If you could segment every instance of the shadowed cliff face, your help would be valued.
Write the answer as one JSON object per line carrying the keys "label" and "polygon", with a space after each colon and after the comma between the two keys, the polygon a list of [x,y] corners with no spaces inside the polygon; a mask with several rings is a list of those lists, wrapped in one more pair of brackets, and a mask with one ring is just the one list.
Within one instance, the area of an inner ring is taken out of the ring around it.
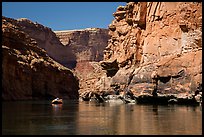
{"label": "shadowed cliff face", "polygon": [[109,26],[109,33],[111,37],[108,42],[108,45],[104,52],[104,59],[101,63],[101,65],[107,74],[111,72],[111,68],[119,68],[115,75],[110,76],[112,85],[115,84],[129,85],[129,87],[135,94],[139,94],[142,92],[152,92],[155,86],[155,79],[157,84],[157,91],[164,94],[173,93],[187,93],[185,94],[193,93],[202,83],[202,2],[130,2],[125,6],[119,6],[113,15],[115,18]]}
{"label": "shadowed cliff face", "polygon": [[63,45],[56,36],[54,32],[49,28],[37,23],[35,23],[25,18],[22,18],[17,20],[11,19],[7,19],[13,22],[13,24],[14,24],[19,27],[20,30],[25,32],[26,33],[31,37],[36,40],[37,43],[39,47],[45,50],[46,50],[47,54],[56,61],[65,66],[71,69],[75,67],[76,65],[76,59],[75,55],[70,48],[71,47],[64,47]]}
{"label": "shadowed cliff face", "polygon": [[51,99],[57,97],[68,99],[78,99],[79,94],[78,93],[79,85],[77,77],[72,73],[72,71],[66,68],[58,63],[48,56],[46,51],[38,46],[38,44],[35,39],[33,39],[17,25],[15,20],[6,18],[7,17],[2,17],[2,99],[4,100],[41,99]]}
{"label": "shadowed cliff face", "polygon": [[107,45],[109,37],[108,33],[108,29],[94,28],[86,28],[88,29],[76,30],[59,31],[55,31],[56,35],[64,46],[67,47],[69,47],[75,55],[76,57],[77,62],[97,61],[101,61],[103,58],[103,51]]}
{"label": "shadowed cliff face", "polygon": [[108,29],[94,28],[86,28],[88,29],[75,30],[55,31],[56,35],[65,47],[70,48],[76,57],[76,66],[74,69],[76,73],[79,78],[80,86],[80,92],[86,91],[95,90],[93,87],[98,80],[102,72],[98,63],[96,63],[102,60],[103,60],[103,52],[106,46],[107,46],[108,40],[110,38],[108,34]]}

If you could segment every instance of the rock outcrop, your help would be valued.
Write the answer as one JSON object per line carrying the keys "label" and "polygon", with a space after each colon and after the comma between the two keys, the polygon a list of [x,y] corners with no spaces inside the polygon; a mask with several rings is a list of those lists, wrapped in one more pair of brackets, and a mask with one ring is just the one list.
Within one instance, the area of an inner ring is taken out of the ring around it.
{"label": "rock outcrop", "polygon": [[23,26],[17,23],[23,23],[10,18],[2,17],[2,100],[17,100],[40,99],[51,99],[57,97],[65,99],[78,99],[79,95],[78,91],[79,87],[79,83],[78,79],[71,70],[65,67],[58,63],[48,56],[47,52],[43,49],[38,46],[42,44],[44,39],[42,35],[38,37],[40,38],[42,37],[42,43],[37,44],[39,40],[34,40],[30,34],[34,32],[26,33],[28,31],[22,31],[26,28],[22,28]]}
{"label": "rock outcrop", "polygon": [[80,85],[80,89],[79,92],[81,93],[86,91],[99,90],[96,88],[101,86],[99,85],[95,86],[95,81],[96,83],[103,73],[104,77],[106,74],[104,70],[103,72],[100,65],[98,62],[103,60],[103,52],[108,43],[108,39],[110,38],[108,34],[108,29],[94,28],[86,28],[88,29],[75,30],[59,31],[55,31],[56,35],[65,47],[66,47],[70,48],[76,57],[76,66],[74,69],[76,73],[79,78]]}
{"label": "rock outcrop", "polygon": [[33,22],[28,19],[24,18],[21,18],[16,20],[9,18],[11,19],[6,19],[12,21],[13,23],[14,24],[19,27],[20,30],[25,32],[26,33],[31,37],[37,41],[39,47],[44,49],[45,51],[46,49],[47,54],[56,61],[71,69],[73,69],[76,65],[76,59],[75,55],[70,48],[71,47],[65,47],[59,40],[56,36],[56,35],[51,29],[40,24],[36,22]]}
{"label": "rock outcrop", "polygon": [[105,48],[107,45],[109,37],[108,33],[108,29],[96,28],[89,28],[85,29],[77,30],[57,31],[54,31],[61,42],[65,47],[69,47],[75,55],[76,57],[77,62],[98,61],[104,60],[103,59],[103,52]]}
{"label": "rock outcrop", "polygon": [[108,42],[108,45],[104,51],[104,59],[101,63],[101,65],[106,72],[108,77],[111,78],[110,85],[120,85],[122,91],[126,85],[136,96],[147,93],[151,95],[162,94],[174,94],[178,96],[187,97],[194,95],[198,88],[202,86],[202,2],[128,2],[126,6],[119,6],[113,15],[115,18],[109,26],[109,33],[111,37]]}

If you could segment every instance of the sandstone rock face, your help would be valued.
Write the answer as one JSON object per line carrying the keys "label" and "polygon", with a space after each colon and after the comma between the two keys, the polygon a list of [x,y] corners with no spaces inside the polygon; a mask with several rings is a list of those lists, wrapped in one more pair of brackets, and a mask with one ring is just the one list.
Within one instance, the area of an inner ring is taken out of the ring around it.
{"label": "sandstone rock face", "polygon": [[76,66],[74,69],[76,73],[79,78],[80,85],[80,89],[79,92],[81,93],[86,91],[90,91],[99,90],[98,88],[102,89],[109,86],[106,86],[100,87],[100,81],[98,81],[102,76],[106,76],[106,72],[102,70],[100,64],[96,62],[103,60],[103,52],[106,46],[107,46],[108,40],[110,38],[108,34],[108,29],[92,28],[86,28],[88,29],[77,30],[57,31],[55,31],[56,35],[64,46],[70,48],[76,57]]}
{"label": "sandstone rock face", "polygon": [[66,47],[69,47],[75,55],[76,57],[77,62],[92,61],[99,61],[103,60],[103,51],[107,45],[109,37],[108,33],[108,29],[92,28],[86,28],[88,29],[76,30],[59,31],[55,31],[56,35],[60,40],[62,44]]}
{"label": "sandstone rock face", "polygon": [[35,23],[25,18],[22,18],[17,20],[11,19],[14,24],[19,27],[19,29],[25,32],[31,37],[37,41],[39,47],[45,49],[48,55],[56,61],[65,66],[72,69],[73,68],[76,66],[76,58],[71,49],[69,48],[71,47],[64,47],[63,45],[56,36],[54,32],[49,28],[42,25],[36,22]]}
{"label": "sandstone rock face", "polygon": [[83,92],[91,91],[95,92],[102,91],[111,85],[108,84],[110,82],[106,82],[107,85],[103,85],[106,84],[102,81],[108,81],[108,78],[106,76],[106,72],[103,70],[98,62],[83,62],[78,64],[76,69],[75,70],[76,73],[79,79],[80,87],[79,93],[81,94]]}
{"label": "sandstone rock face", "polygon": [[156,88],[157,92],[163,94],[178,94],[185,93],[185,95],[194,94],[197,88],[202,85],[202,2],[128,2],[126,6],[119,6],[113,15],[115,18],[109,26],[109,34],[111,37],[108,42],[108,45],[104,51],[104,61],[101,62],[101,65],[106,72],[111,78],[111,85],[117,84],[128,85],[131,90],[134,94],[147,93],[151,93]]}
{"label": "sandstone rock face", "polygon": [[16,100],[39,99],[51,99],[57,97],[68,99],[78,99],[79,95],[78,91],[79,85],[78,78],[73,74],[71,70],[61,65],[48,56],[47,52],[43,49],[39,47],[37,41],[21,29],[15,20],[4,17],[2,17],[2,79],[2,100]]}

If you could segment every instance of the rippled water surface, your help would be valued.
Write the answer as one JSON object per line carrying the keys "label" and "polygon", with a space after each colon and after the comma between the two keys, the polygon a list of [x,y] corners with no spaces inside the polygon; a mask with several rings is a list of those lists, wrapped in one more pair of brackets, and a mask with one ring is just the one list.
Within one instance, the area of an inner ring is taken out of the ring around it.
{"label": "rippled water surface", "polygon": [[99,104],[91,102],[70,101],[66,101],[61,105],[51,105],[49,101],[16,101],[14,102],[2,102],[2,134],[5,135],[75,135],[122,135],[128,135],[132,134],[137,135],[144,135],[142,134],[150,135],[154,134],[171,135],[182,135],[186,134],[190,135],[193,134],[198,135],[202,134],[202,106],[190,106],[168,105],[148,105],[126,104]]}

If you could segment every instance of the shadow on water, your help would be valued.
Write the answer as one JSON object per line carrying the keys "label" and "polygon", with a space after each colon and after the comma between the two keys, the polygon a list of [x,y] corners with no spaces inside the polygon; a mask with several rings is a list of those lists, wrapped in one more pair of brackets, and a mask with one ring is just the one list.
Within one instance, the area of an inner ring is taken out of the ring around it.
{"label": "shadow on water", "polygon": [[2,127],[2,134],[6,134],[23,135],[23,134],[28,135],[37,135],[56,134],[54,135],[61,134],[75,134],[75,126],[76,114],[78,110],[78,101],[65,101],[65,103],[60,105],[52,106],[52,104],[48,101],[17,101],[13,102],[3,102],[3,111],[2,118],[3,122]]}
{"label": "shadow on water", "polygon": [[65,100],[63,104],[52,105],[49,101],[26,101],[4,102],[2,104],[2,134],[5,135],[153,135],[189,135],[197,135],[202,134],[202,110],[200,106],[171,105],[149,105],[127,104],[117,104],[113,105],[106,103],[82,102],[76,101],[67,101]]}

